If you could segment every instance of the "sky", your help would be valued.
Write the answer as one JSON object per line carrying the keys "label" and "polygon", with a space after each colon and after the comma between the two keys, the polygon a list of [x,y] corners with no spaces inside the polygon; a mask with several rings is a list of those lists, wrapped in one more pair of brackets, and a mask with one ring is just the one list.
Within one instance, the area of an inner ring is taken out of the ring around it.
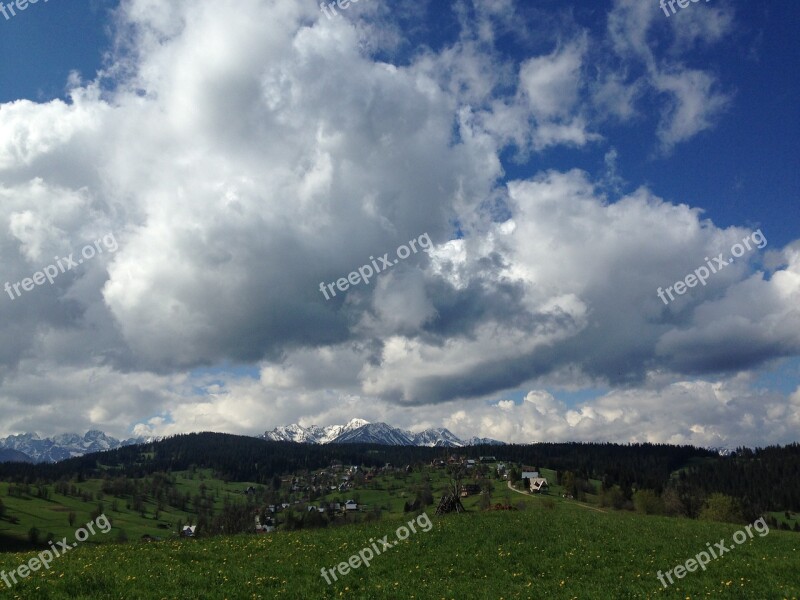
{"label": "sky", "polygon": [[100,429],[118,437],[214,431],[256,435],[283,424],[341,424],[357,417],[410,429],[445,427],[461,437],[480,436],[521,443],[567,440],[691,444],[716,448],[800,442],[800,122],[800,43],[795,39],[800,7],[794,0],[712,0],[660,6],[657,0],[363,0],[335,10],[302,0],[120,0],[50,0],[0,20],[0,322],[0,435],[34,432],[44,435]]}

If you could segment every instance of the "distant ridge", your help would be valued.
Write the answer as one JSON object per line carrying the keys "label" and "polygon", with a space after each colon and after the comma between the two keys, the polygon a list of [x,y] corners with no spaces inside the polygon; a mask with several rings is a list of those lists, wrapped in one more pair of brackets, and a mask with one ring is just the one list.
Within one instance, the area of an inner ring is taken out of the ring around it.
{"label": "distant ridge", "polygon": [[445,428],[432,428],[416,433],[391,426],[383,422],[371,423],[365,420],[356,418],[344,425],[334,425],[323,427],[313,425],[306,427],[296,424],[278,427],[259,436],[264,439],[274,441],[288,441],[313,444],[346,443],[367,443],[404,446],[450,447],[460,447],[483,444],[490,445],[501,445],[505,443],[493,439],[473,437],[466,441],[460,439]]}
{"label": "distant ridge", "polygon": [[7,448],[0,448],[0,463],[5,462],[17,462],[34,463],[33,459],[28,455],[16,450]]}
{"label": "distant ridge", "polygon": [[[115,449],[124,446],[152,442],[155,438],[141,437],[121,440],[108,436],[100,430],[90,430],[83,436],[73,433],[62,434],[49,438],[41,438],[35,433],[27,433],[0,438],[0,461],[31,462],[54,462],[91,453]],[[13,452],[12,458],[4,458],[4,452]]]}
{"label": "distant ridge", "polygon": [[[354,418],[345,425],[315,426],[304,427],[297,424],[278,427],[257,437],[264,440],[317,444],[328,444],[367,443],[398,446],[459,447],[478,445],[501,445],[505,443],[493,439],[473,437],[463,441],[445,428],[432,428],[416,433],[391,426],[385,423],[371,423],[362,419]],[[90,430],[84,435],[69,433],[43,438],[35,433],[26,433],[0,438],[0,462],[52,463],[97,452],[112,450],[126,446],[151,443],[163,439],[158,437],[139,437],[122,440],[109,436],[98,430]]]}

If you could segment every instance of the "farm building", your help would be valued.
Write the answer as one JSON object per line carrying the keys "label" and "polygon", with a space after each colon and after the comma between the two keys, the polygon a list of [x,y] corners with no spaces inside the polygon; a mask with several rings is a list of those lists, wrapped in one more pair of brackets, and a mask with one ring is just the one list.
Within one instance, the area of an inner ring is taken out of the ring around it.
{"label": "farm building", "polygon": [[461,497],[466,497],[480,493],[480,486],[476,484],[464,484],[461,489]]}
{"label": "farm building", "polygon": [[535,477],[537,478],[529,478],[529,488],[531,493],[540,493],[545,492],[549,489],[549,484],[545,478]]}

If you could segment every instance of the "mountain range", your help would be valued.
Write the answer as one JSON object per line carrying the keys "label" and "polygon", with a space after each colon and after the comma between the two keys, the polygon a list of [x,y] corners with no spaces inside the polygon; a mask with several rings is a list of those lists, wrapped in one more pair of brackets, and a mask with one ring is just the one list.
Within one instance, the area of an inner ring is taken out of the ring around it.
{"label": "mountain range", "polygon": [[323,427],[313,425],[306,427],[296,424],[278,427],[264,433],[261,437],[268,440],[316,444],[343,443],[368,443],[388,445],[442,447],[459,447],[483,444],[494,445],[501,445],[505,443],[493,439],[473,437],[463,441],[445,428],[432,428],[416,433],[391,426],[383,422],[373,423],[356,418],[344,425],[334,425]]}
{"label": "mountain range", "polygon": [[108,436],[104,432],[96,430],[90,430],[83,436],[72,433],[61,434],[50,438],[41,438],[35,433],[27,433],[0,438],[0,461],[32,462],[36,463],[47,462],[55,462],[69,458],[86,454],[114,449],[125,446],[153,441],[153,438],[140,437],[121,440]]}
{"label": "mountain range", "polygon": [[[362,419],[353,419],[345,425],[335,425],[323,427],[315,426],[304,427],[297,424],[279,427],[258,437],[268,440],[316,444],[341,443],[366,443],[403,446],[458,447],[483,444],[495,445],[504,443],[492,439],[475,437],[462,441],[446,428],[434,428],[415,433],[382,423],[371,423]],[[12,461],[16,462],[51,463],[70,458],[136,444],[149,443],[159,439],[141,437],[119,440],[97,430],[90,430],[84,435],[69,433],[42,438],[34,432],[0,438],[0,462]]]}

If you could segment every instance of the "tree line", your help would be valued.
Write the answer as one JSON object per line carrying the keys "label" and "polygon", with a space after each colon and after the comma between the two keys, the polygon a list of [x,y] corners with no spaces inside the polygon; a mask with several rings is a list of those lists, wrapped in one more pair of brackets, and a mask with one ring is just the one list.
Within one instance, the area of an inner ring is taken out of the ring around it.
{"label": "tree line", "polygon": [[[212,433],[175,435],[162,441],[78,457],[52,464],[0,463],[0,480],[32,486],[73,480],[79,482],[89,478],[103,478],[106,493],[137,496],[146,494],[164,498],[171,505],[185,505],[190,499],[177,497],[170,484],[170,473],[198,468],[211,468],[215,477],[227,481],[251,481],[271,487],[280,475],[326,468],[334,462],[371,468],[390,463],[396,465],[420,465],[456,454],[470,459],[491,454],[500,460],[521,465],[540,465],[558,471],[560,476],[569,471],[577,494],[590,479],[601,480],[603,492],[618,488],[625,501],[632,502],[634,490],[651,489],[660,497],[678,496],[687,516],[697,516],[706,498],[716,493],[736,498],[747,515],[770,510],[800,510],[800,444],[752,449],[739,448],[728,456],[721,456],[710,450],[693,447],[657,444],[566,443],[438,448],[368,444],[338,444],[318,445],[268,441],[251,437]],[[130,480],[150,478],[147,491]]]}

